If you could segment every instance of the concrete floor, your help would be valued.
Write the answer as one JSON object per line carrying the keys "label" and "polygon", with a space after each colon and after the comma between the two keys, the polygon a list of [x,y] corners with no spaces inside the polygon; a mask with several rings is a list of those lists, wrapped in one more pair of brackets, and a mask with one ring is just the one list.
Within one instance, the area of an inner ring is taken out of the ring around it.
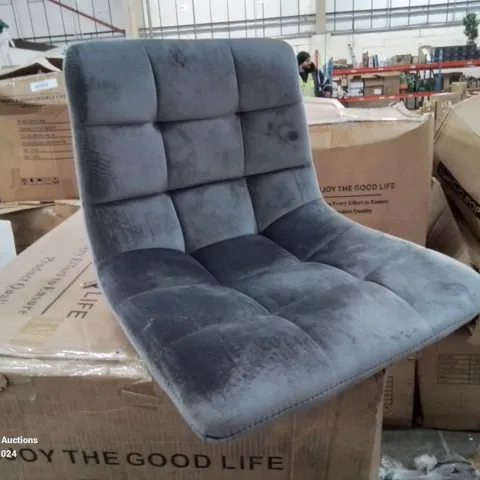
{"label": "concrete floor", "polygon": [[388,480],[404,479],[430,479],[467,480],[480,478],[473,470],[480,469],[480,433],[454,432],[430,430],[415,428],[403,430],[385,430],[383,437],[383,458],[401,462],[406,468],[415,470],[414,460],[420,456],[426,454],[435,456],[441,464],[446,462],[436,474],[412,476],[396,474],[384,477]]}

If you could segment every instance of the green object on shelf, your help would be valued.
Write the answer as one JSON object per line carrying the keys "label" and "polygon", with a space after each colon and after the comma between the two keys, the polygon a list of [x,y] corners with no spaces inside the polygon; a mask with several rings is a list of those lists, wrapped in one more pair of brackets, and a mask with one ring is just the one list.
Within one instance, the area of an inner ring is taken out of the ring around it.
{"label": "green object on shelf", "polygon": [[1,18],[0,21],[0,33],[3,33],[3,31],[5,28],[9,28],[9,25],[5,23]]}

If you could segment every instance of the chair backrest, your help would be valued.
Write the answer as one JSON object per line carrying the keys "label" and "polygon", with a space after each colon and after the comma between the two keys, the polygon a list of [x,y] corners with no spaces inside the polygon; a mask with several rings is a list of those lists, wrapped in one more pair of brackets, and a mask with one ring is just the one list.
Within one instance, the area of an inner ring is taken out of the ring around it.
{"label": "chair backrest", "polygon": [[294,52],[288,44],[275,40],[208,40],[186,41],[142,40],[113,40],[78,43],[69,48],[66,57],[65,73],[76,151],[77,174],[90,238],[95,258],[99,260],[113,254],[141,248],[172,248],[189,252],[226,239],[260,232],[283,215],[320,196],[313,171],[308,133]]}

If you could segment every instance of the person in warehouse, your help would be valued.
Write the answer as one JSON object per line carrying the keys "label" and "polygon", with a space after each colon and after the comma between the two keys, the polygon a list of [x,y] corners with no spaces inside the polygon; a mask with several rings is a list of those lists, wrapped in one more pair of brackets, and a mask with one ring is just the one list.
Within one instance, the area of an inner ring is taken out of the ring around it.
{"label": "person in warehouse", "polygon": [[305,51],[302,51],[297,54],[297,59],[299,71],[301,88],[304,96],[325,97],[331,97],[333,92],[333,88],[328,78],[323,73],[312,61],[309,53]]}

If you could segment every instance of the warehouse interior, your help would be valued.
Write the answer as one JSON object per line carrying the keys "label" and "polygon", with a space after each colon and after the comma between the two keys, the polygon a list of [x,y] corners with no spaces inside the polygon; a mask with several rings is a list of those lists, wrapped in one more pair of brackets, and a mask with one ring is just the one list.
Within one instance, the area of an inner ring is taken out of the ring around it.
{"label": "warehouse interior", "polygon": [[[480,480],[480,49],[478,45],[479,0],[0,0],[0,402],[1,480],[151,480]],[[251,318],[233,335],[236,304],[226,308],[215,296],[193,304],[204,284],[182,284],[180,256],[167,271],[161,256],[141,257],[156,249],[167,252],[179,250],[200,265],[222,289],[238,292],[265,312],[250,336]],[[298,333],[279,326],[281,314],[306,304],[287,321],[303,334],[300,344],[292,343]],[[151,281],[159,298],[181,286],[188,292],[159,302],[152,314]],[[200,347],[193,340],[211,329],[214,319],[219,330]],[[127,273],[107,263],[130,253]],[[259,237],[280,249],[254,251]],[[138,293],[119,302],[118,286]],[[230,199],[229,181],[239,187],[234,200]],[[348,285],[352,278],[365,286],[361,291]],[[191,348],[178,353],[173,347],[187,342]],[[243,167],[232,167],[234,159],[243,155]],[[250,201],[242,204],[243,182]],[[253,358],[257,363],[248,372],[244,366]],[[171,232],[176,221],[182,241]],[[312,213],[315,201],[327,208]],[[320,234],[315,249],[307,242]],[[278,319],[263,329],[264,318]],[[259,182],[270,175],[282,180]]]}

